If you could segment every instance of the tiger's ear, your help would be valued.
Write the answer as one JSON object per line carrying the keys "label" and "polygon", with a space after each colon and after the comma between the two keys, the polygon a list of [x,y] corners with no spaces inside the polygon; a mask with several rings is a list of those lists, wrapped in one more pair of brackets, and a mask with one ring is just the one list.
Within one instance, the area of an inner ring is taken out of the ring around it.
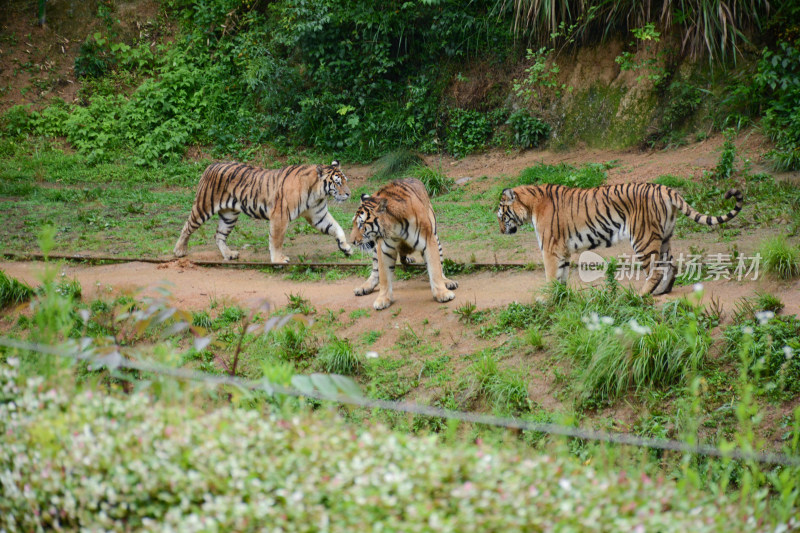
{"label": "tiger's ear", "polygon": [[503,190],[501,197],[501,203],[508,204],[513,203],[516,199],[516,193],[511,189],[507,188]]}
{"label": "tiger's ear", "polygon": [[388,200],[386,198],[382,198],[379,202],[378,207],[376,211],[377,214],[381,214],[387,211]]}
{"label": "tiger's ear", "polygon": [[361,195],[361,199],[362,203],[363,201],[368,199],[372,197],[368,194],[365,193]]}
{"label": "tiger's ear", "polygon": [[340,165],[338,160],[333,160],[331,164],[331,167],[338,169]]}
{"label": "tiger's ear", "polygon": [[322,179],[323,177],[323,166],[319,165],[316,166],[316,167],[318,179]]}

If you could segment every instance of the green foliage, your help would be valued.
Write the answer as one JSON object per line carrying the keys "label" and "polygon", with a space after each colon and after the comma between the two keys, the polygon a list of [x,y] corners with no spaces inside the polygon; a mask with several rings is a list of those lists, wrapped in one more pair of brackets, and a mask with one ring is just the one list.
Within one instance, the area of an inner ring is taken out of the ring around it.
{"label": "green foliage", "polygon": [[551,129],[549,125],[525,112],[520,111],[511,114],[507,122],[511,127],[513,134],[513,145],[523,148],[530,148],[538,146],[544,140],[549,136]]}
{"label": "green foliage", "polygon": [[0,309],[5,309],[6,307],[15,306],[25,302],[31,299],[35,293],[34,289],[26,284],[8,276],[4,271],[0,270]]}
{"label": "green foliage", "polygon": [[766,271],[775,275],[779,278],[784,280],[788,280],[800,277],[800,247],[789,244],[785,237],[779,236],[767,240],[762,243],[759,252],[763,260],[763,266]]}
{"label": "green foliage", "polygon": [[579,168],[563,163],[556,165],[549,165],[541,163],[523,170],[516,184],[521,185],[530,185],[549,184],[564,185],[572,187],[591,188],[604,184],[607,178],[606,165],[591,163]]}
{"label": "green foliage", "polygon": [[770,311],[759,311],[753,317],[725,329],[724,334],[725,344],[724,349],[726,354],[735,360],[740,358],[740,352],[744,352],[744,363],[748,372],[764,387],[764,391],[777,398],[788,399],[800,393],[800,320],[795,316],[774,316]]}
{"label": "green foliage", "polygon": [[486,145],[493,133],[493,125],[491,119],[484,113],[478,111],[461,109],[451,109],[446,144],[448,151],[458,158],[463,157]]}
{"label": "green foliage", "polygon": [[769,11],[765,0],[750,2],[743,0],[734,0],[721,7],[718,2],[711,0],[691,0],[683,2],[677,7],[664,2],[659,2],[644,10],[639,3],[627,1],[593,2],[546,0],[521,0],[514,3],[516,30],[543,44],[555,42],[563,45],[575,43],[592,43],[610,36],[619,31],[633,31],[639,39],[656,36],[655,26],[663,27],[667,32],[676,34],[678,42],[682,43],[682,50],[694,58],[704,53],[716,60],[723,60],[730,56],[735,58],[741,54],[740,43],[747,42],[744,32],[765,22],[765,16]]}
{"label": "green foliage", "polygon": [[75,60],[74,68],[76,75],[80,78],[96,78],[101,77],[108,73],[115,66],[115,61],[110,48],[108,40],[100,32],[96,32],[85,40],[81,45]]}
{"label": "green foliage", "polygon": [[[777,528],[782,517],[766,510],[768,506],[721,491],[703,491],[668,480],[594,460],[589,466],[562,451],[523,454],[512,442],[451,442],[390,431],[380,424],[358,429],[335,418],[300,413],[287,415],[231,405],[208,405],[207,395],[193,389],[182,391],[167,380],[153,379],[148,390],[116,395],[97,388],[83,392],[62,379],[53,384],[19,378],[18,369],[4,362],[0,371],[0,387],[6,400],[0,404],[0,433],[5,437],[0,452],[0,467],[4,472],[4,511],[0,516],[0,527],[9,531],[63,528],[69,530],[152,529],[153,522],[175,531],[193,528],[200,513],[222,530],[239,530],[264,521],[266,515],[272,527],[288,531],[302,524],[339,523],[342,529],[364,531],[390,520],[393,527],[406,531],[427,529],[439,519],[460,531],[481,530],[546,529],[558,520],[560,527],[579,530],[589,524],[600,530],[632,530],[639,526],[654,531],[736,530],[749,516],[769,530]],[[337,381],[294,376],[291,383],[309,390],[347,392]],[[297,493],[304,495],[306,506],[278,496],[295,476]],[[109,510],[98,513],[98,494],[112,495],[116,504],[100,503]],[[55,516],[50,511],[59,497],[71,501]],[[92,491],[70,481],[76,479],[95,480]],[[44,461],[61,467],[48,470],[29,466]],[[137,465],[120,476],[121,465]],[[441,494],[458,496],[458,506]],[[372,475],[379,483],[362,483]],[[565,506],[576,511],[564,514]]]}
{"label": "green foliage", "polygon": [[325,344],[320,347],[317,356],[318,363],[325,372],[344,375],[352,375],[358,373],[363,367],[363,359],[353,348],[349,340],[339,338],[334,336]]}
{"label": "green foliage", "polygon": [[714,172],[714,176],[719,179],[726,179],[731,177],[735,169],[736,148],[733,142],[735,135],[735,131],[730,128],[725,130],[724,135],[725,140],[724,141],[720,158]]}
{"label": "green foliage", "polygon": [[491,355],[485,353],[470,367],[478,388],[481,393],[485,394],[492,403],[494,409],[502,413],[507,413],[517,415],[529,409],[528,400],[527,381],[519,374],[510,370],[500,371],[496,359]]}
{"label": "green foliage", "polygon": [[767,154],[775,168],[782,170],[800,170],[800,39],[792,43],[785,41],[779,42],[776,50],[765,49],[754,79],[756,88],[759,92],[766,107],[764,124],[766,133],[776,142],[776,148]]}
{"label": "green foliage", "polygon": [[299,322],[290,322],[287,326],[276,331],[270,332],[269,339],[271,348],[280,359],[287,361],[302,361],[310,358],[317,353],[318,348],[315,340],[304,323]]}
{"label": "green foliage", "polygon": [[291,312],[302,313],[300,314],[307,315],[312,314],[316,312],[315,309],[307,298],[303,297],[302,294],[290,294],[286,296],[288,300],[287,310]]}
{"label": "green foliage", "polygon": [[563,91],[568,89],[566,85],[558,82],[557,78],[560,69],[554,60],[550,58],[554,51],[544,46],[536,50],[528,49],[526,55],[526,60],[532,63],[525,70],[525,77],[520,80],[514,79],[512,91],[528,105],[536,103],[540,105],[548,103],[550,99],[560,97]]}
{"label": "green foliage", "polygon": [[419,179],[424,185],[430,197],[441,195],[447,193],[455,187],[455,181],[451,178],[447,176],[440,169],[435,169],[422,165],[418,165],[411,168],[408,173],[409,176]]}

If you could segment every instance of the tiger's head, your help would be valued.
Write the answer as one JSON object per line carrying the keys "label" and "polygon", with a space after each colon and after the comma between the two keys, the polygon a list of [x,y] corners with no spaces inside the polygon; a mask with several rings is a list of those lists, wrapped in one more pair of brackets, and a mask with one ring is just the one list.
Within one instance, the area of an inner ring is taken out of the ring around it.
{"label": "tiger's head", "polygon": [[500,200],[500,204],[497,212],[500,228],[500,232],[504,234],[513,234],[517,232],[518,227],[523,225],[525,207],[518,200],[517,194],[511,189],[503,189]]}
{"label": "tiger's head", "polygon": [[348,179],[341,170],[338,161],[334,160],[329,166],[317,166],[317,171],[319,179],[323,182],[323,187],[326,194],[333,197],[336,201],[343,201],[348,199],[350,195],[350,190],[347,184]]}
{"label": "tiger's head", "polygon": [[382,237],[382,232],[380,216],[387,211],[387,200],[384,198],[376,198],[366,194],[362,194],[361,199],[361,204],[357,210],[353,219],[353,224],[349,241],[355,246],[360,248],[365,251],[370,251],[374,248],[377,238]]}

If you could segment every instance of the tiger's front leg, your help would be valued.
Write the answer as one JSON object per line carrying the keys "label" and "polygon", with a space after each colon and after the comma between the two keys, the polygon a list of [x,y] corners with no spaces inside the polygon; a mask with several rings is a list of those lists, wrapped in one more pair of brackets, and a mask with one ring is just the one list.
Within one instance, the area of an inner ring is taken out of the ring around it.
{"label": "tiger's front leg", "polygon": [[276,214],[270,217],[269,242],[270,257],[272,263],[289,263],[289,257],[283,254],[282,249],[284,239],[288,224],[287,218]]}
{"label": "tiger's front leg", "polygon": [[347,241],[344,231],[327,209],[327,205],[323,202],[321,207],[312,208],[301,215],[312,225],[324,234],[330,235],[335,237],[339,249],[348,257],[353,254],[352,248]]}
{"label": "tiger's front leg", "polygon": [[373,249],[372,262],[372,270],[370,275],[366,281],[360,286],[353,290],[356,296],[361,296],[369,294],[373,292],[379,283],[379,263],[377,255],[378,251],[377,244]]}
{"label": "tiger's front leg", "polygon": [[377,310],[381,310],[389,307],[392,302],[392,292],[393,272],[397,257],[397,250],[386,244],[382,239],[378,239],[376,246],[376,252],[378,260],[379,278],[379,295],[373,303],[373,308]]}

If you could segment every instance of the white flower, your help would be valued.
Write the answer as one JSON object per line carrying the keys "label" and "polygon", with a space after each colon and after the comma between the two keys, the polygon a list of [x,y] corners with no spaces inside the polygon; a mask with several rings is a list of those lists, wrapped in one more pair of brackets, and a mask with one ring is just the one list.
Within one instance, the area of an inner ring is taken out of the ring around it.
{"label": "white flower", "polygon": [[765,324],[771,319],[775,317],[774,312],[770,311],[758,311],[755,315],[761,325]]}
{"label": "white flower", "polygon": [[365,358],[371,359],[378,358],[379,356],[379,354],[375,351],[367,351],[365,355],[367,357]]}
{"label": "white flower", "polygon": [[603,316],[605,317],[601,317],[601,322],[605,325],[612,325],[614,322],[613,318],[609,316]]}
{"label": "white flower", "polygon": [[791,360],[792,359],[794,355],[794,351],[793,350],[790,346],[787,345],[783,347],[783,349],[784,353],[787,360]]}
{"label": "white flower", "polygon": [[742,328],[742,330],[743,334],[748,335],[753,335],[754,331],[752,327],[748,326],[746,326]]}
{"label": "white flower", "polygon": [[651,333],[651,329],[647,326],[641,325],[634,319],[632,318],[629,323],[631,330],[640,335],[646,335]]}
{"label": "white flower", "polygon": [[693,287],[693,291],[697,293],[703,291],[704,287],[702,283],[695,283]]}

